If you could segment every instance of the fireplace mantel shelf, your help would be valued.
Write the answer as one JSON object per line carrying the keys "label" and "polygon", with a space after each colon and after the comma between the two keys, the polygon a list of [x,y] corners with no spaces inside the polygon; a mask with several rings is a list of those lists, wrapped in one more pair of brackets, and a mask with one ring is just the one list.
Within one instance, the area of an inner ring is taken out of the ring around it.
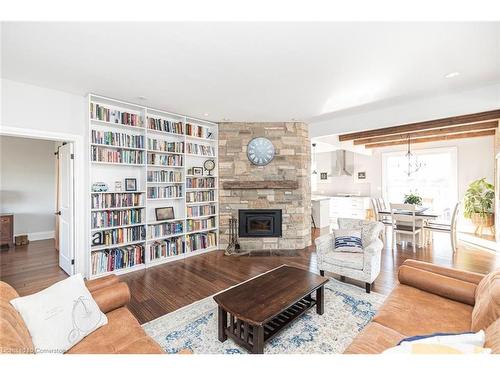
{"label": "fireplace mantel shelf", "polygon": [[222,183],[223,189],[285,189],[291,190],[298,189],[298,181],[290,180],[272,180],[268,181],[226,181]]}

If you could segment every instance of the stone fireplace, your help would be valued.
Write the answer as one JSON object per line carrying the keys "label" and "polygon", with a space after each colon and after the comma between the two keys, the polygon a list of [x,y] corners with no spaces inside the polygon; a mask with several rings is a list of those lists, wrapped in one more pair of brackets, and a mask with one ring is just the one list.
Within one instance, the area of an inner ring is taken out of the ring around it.
{"label": "stone fireplace", "polygon": [[[310,164],[310,144],[307,124],[295,122],[259,123],[226,123],[219,123],[219,193],[220,229],[220,246],[222,250],[227,246],[229,238],[229,219],[233,217],[238,219],[239,241],[242,250],[292,250],[303,249],[311,244]],[[266,137],[274,144],[275,156],[272,162],[264,166],[255,166],[247,159],[247,145],[254,137]]]}

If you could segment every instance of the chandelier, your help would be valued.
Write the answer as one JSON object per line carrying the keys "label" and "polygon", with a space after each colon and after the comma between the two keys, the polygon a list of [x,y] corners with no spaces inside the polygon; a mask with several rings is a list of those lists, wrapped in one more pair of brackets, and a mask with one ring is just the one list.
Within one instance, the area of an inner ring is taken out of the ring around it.
{"label": "chandelier", "polygon": [[318,173],[316,167],[316,143],[312,143],[312,175],[317,175]]}
{"label": "chandelier", "polygon": [[[425,166],[425,163],[420,162],[417,157],[417,156],[412,153],[411,150],[411,144],[410,135],[409,133],[407,139],[408,141],[407,146],[408,144],[407,152],[405,156],[406,162],[406,169],[405,174],[409,177],[414,173],[418,172],[421,168]],[[398,167],[400,167],[399,164],[398,162]]]}

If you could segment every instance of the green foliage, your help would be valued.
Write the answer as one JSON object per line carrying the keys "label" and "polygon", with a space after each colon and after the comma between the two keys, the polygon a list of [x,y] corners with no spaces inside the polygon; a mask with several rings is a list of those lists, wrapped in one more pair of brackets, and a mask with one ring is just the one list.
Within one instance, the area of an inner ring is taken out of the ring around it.
{"label": "green foliage", "polygon": [[484,177],[471,183],[466,192],[464,199],[464,217],[471,218],[473,214],[478,214],[483,217],[493,213],[494,197],[494,188],[493,184],[488,183]]}
{"label": "green foliage", "polygon": [[404,196],[404,204],[422,205],[422,197],[414,193],[411,193]]}

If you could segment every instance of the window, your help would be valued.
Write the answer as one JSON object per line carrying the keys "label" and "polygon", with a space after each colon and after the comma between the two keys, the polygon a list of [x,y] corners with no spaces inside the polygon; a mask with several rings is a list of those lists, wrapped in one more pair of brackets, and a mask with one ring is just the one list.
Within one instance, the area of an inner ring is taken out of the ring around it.
{"label": "window", "polygon": [[413,154],[424,164],[419,171],[407,176],[407,166],[406,151],[385,153],[382,154],[382,176],[383,196],[389,203],[403,203],[405,194],[416,193],[423,198],[423,206],[440,215],[437,221],[450,222],[452,211],[458,199],[457,174],[457,148],[435,148],[433,149],[412,150]]}

